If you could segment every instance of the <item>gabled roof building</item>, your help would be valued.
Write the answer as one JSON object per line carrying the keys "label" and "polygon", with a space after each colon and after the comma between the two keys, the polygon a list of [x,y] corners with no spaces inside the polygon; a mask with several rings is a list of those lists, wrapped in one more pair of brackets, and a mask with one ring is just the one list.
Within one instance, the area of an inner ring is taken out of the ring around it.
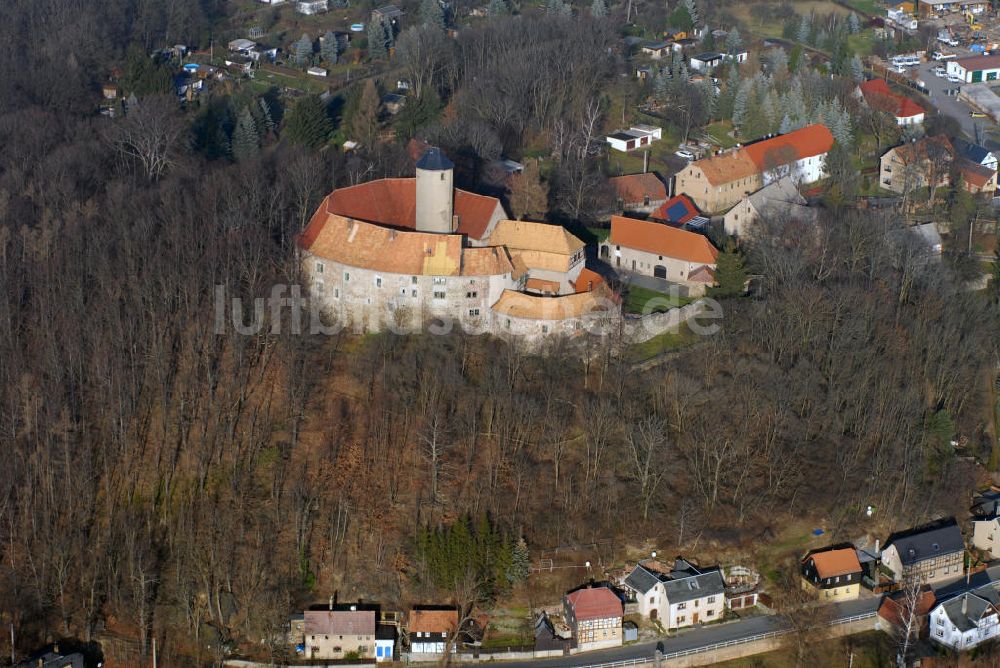
{"label": "gabled roof building", "polygon": [[910,582],[931,583],[957,578],[962,575],[964,567],[965,544],[960,530],[953,517],[937,522],[892,534],[886,542],[881,558],[883,564],[893,575],[897,582],[906,583]]}

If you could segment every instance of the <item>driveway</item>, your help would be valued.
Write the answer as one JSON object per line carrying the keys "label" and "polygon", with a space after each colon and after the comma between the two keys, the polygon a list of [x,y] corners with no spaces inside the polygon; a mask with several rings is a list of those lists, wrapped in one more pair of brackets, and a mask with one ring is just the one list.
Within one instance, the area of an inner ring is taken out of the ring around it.
{"label": "driveway", "polygon": [[976,137],[976,128],[979,127],[983,141],[987,141],[987,132],[992,124],[988,118],[972,118],[969,113],[973,110],[965,103],[958,100],[957,95],[947,95],[944,91],[958,89],[964,84],[951,83],[945,78],[935,76],[932,72],[933,68],[941,64],[935,61],[920,64],[916,69],[918,73],[917,78],[923,81],[929,92],[929,97],[932,103],[943,113],[953,117],[958,123],[968,140],[974,141]]}
{"label": "driveway", "polygon": [[[734,622],[682,630],[674,636],[624,647],[582,653],[574,656],[524,661],[503,662],[504,668],[574,668],[598,664],[636,659],[652,658],[659,642],[662,643],[662,651],[667,655],[676,652],[707,648],[716,644],[788,628],[782,616],[765,615]],[[880,600],[876,597],[831,605],[833,621],[842,620],[856,615],[872,613],[877,610]]]}

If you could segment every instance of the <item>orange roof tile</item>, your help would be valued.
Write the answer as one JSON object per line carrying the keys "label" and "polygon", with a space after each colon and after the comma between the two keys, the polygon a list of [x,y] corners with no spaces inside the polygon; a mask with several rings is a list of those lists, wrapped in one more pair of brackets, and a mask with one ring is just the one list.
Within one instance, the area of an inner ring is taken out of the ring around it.
{"label": "orange roof tile", "polygon": [[566,595],[577,621],[621,617],[623,610],[621,601],[608,587],[594,587],[577,590]]}
{"label": "orange roof tile", "polygon": [[504,290],[497,302],[492,307],[493,311],[500,315],[533,320],[560,320],[595,313],[605,313],[613,310],[617,299],[607,286],[602,285],[589,292],[577,293],[562,296],[550,297],[530,295],[512,290]]}
{"label": "orange roof tile", "polygon": [[[415,229],[416,193],[415,178],[386,178],[335,190],[327,198],[324,203],[329,213],[403,229]],[[458,218],[458,233],[479,240],[485,235],[490,220],[501,203],[495,198],[455,189],[454,194],[454,213]]]}
{"label": "orange roof tile", "polygon": [[[908,615],[910,602],[904,592],[899,591],[888,595],[879,606],[878,616],[895,625],[902,626],[905,619]],[[922,585],[915,601],[914,610],[917,616],[923,616],[929,613],[936,603],[936,596],[933,590],[927,585]]]}
{"label": "orange roof tile", "polygon": [[417,632],[444,633],[452,633],[457,630],[458,620],[458,610],[437,610],[413,609],[410,613],[408,623],[408,630],[411,634]]}
{"label": "orange roof tile", "polygon": [[962,159],[959,164],[959,168],[962,179],[968,184],[975,186],[977,188],[983,188],[994,177],[995,172],[987,167]]}
{"label": "orange roof tile", "polygon": [[759,173],[759,169],[747,153],[741,149],[699,160],[690,164],[700,169],[711,184],[716,186],[747,177]]}
{"label": "orange roof tile", "polygon": [[615,190],[618,197],[626,203],[642,203],[646,197],[654,201],[667,199],[667,192],[665,184],[653,173],[642,173],[609,178],[609,182]]}
{"label": "orange roof tile", "polygon": [[715,282],[715,270],[706,265],[703,265],[691,271],[688,275],[688,281],[695,282],[706,283],[711,284]]}
{"label": "orange roof tile", "polygon": [[815,565],[816,571],[820,578],[826,578],[860,572],[862,570],[855,550],[850,548],[843,548],[816,552],[808,555],[806,559],[811,559]]}
{"label": "orange roof tile", "polygon": [[926,113],[924,109],[915,102],[902,95],[893,93],[885,79],[873,79],[860,84],[859,88],[867,103],[872,108],[892,114],[897,118],[908,118]]}
{"label": "orange roof tile", "polygon": [[354,267],[390,273],[416,275],[459,275],[462,261],[462,237],[457,234],[438,234],[398,230],[358,220],[317,212],[299,239],[300,247],[320,257]]}
{"label": "orange roof tile", "polygon": [[537,278],[529,278],[525,283],[525,289],[532,291],[544,293],[549,293],[553,295],[558,295],[560,291],[560,282]]}
{"label": "orange roof tile", "polygon": [[628,218],[620,216],[612,216],[609,243],[664,256],[709,265],[715,265],[718,251],[705,236],[659,223]]}
{"label": "orange roof tile", "polygon": [[578,293],[588,292],[596,288],[600,285],[604,284],[604,278],[599,274],[585,267],[581,271],[577,279],[574,283],[574,290]]}
{"label": "orange roof tile", "polygon": [[824,154],[832,148],[834,139],[830,130],[821,124],[814,124],[791,132],[748,145],[743,149],[762,172],[782,164],[787,164],[793,161]]}
{"label": "orange roof tile", "polygon": [[472,247],[463,249],[461,274],[467,276],[501,275],[513,272],[512,262],[505,248],[500,246],[493,246],[489,247]]}

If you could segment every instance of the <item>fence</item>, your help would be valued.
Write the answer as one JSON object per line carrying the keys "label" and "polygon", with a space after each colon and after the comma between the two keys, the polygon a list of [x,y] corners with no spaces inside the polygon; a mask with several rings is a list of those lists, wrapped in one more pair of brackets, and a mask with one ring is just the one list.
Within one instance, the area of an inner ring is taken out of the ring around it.
{"label": "fence", "polygon": [[[664,653],[660,654],[660,660],[669,660],[706,652],[710,652],[732,646],[751,643],[786,635],[792,633],[792,629],[786,628],[733,639],[687,649]],[[581,666],[578,668],[627,668],[635,666],[648,664],[656,660],[652,657],[639,657],[639,658]],[[877,611],[872,611],[830,621],[828,625],[833,626],[841,625],[876,617]]]}

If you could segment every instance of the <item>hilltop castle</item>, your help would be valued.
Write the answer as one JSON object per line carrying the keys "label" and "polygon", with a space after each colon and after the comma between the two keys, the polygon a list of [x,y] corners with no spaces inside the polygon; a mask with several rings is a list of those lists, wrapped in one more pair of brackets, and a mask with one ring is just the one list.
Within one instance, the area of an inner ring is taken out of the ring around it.
{"label": "hilltop castle", "polygon": [[598,274],[585,268],[585,244],[560,225],[508,220],[500,200],[453,188],[454,164],[436,148],[429,148],[416,163],[416,177],[382,179],[333,191],[324,199],[298,240],[304,272],[309,281],[311,294],[343,322],[363,331],[426,331],[432,326],[538,340],[556,334],[574,335],[621,316],[616,298]]}

